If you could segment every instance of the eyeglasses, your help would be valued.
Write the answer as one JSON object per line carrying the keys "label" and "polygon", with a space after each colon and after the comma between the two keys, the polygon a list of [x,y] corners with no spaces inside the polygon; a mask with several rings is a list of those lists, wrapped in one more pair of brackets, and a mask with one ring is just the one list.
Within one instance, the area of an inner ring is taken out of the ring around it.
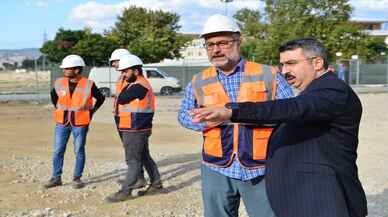
{"label": "eyeglasses", "polygon": [[216,42],[210,42],[204,43],[204,47],[208,50],[212,50],[217,46],[222,49],[227,49],[231,48],[231,47],[233,43],[233,42],[238,41],[238,39],[234,39],[232,40],[223,40]]}
{"label": "eyeglasses", "polygon": [[307,58],[298,60],[290,60],[283,63],[280,63],[279,66],[281,68],[285,66],[293,66],[303,61],[309,61],[314,59],[318,57],[309,57],[311,58]]}

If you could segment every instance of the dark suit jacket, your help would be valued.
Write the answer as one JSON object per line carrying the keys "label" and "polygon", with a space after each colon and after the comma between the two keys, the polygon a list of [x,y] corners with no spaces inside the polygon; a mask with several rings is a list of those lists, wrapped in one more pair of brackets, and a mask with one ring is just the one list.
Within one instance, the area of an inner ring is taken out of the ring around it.
{"label": "dark suit jacket", "polygon": [[356,165],[359,127],[362,111],[360,100],[350,87],[330,73],[326,73],[312,82],[309,86],[296,97],[288,99],[258,103],[239,103],[239,109],[233,109],[232,121],[237,122],[261,124],[275,123],[279,124],[274,131],[269,142],[266,176],[266,187],[270,203],[277,217],[362,217],[367,215],[367,206],[365,194],[358,177],[358,171]]}

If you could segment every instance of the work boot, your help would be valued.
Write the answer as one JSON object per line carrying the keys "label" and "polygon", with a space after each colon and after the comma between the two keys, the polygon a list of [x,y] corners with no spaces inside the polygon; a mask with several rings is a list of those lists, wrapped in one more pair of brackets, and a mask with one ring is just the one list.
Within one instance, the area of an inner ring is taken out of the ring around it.
{"label": "work boot", "polygon": [[155,188],[156,189],[162,189],[163,187],[161,180],[157,180],[159,181],[156,181],[152,183],[151,182],[151,187]]}
{"label": "work boot", "polygon": [[151,184],[147,189],[146,189],[138,192],[138,195],[141,196],[146,195],[144,194],[151,195],[163,193],[166,193],[164,189],[161,181],[160,180],[152,183]]}
{"label": "work boot", "polygon": [[61,178],[59,177],[56,178],[52,177],[47,183],[43,185],[43,187],[48,189],[49,188],[58,187],[56,186],[61,186],[62,184]]}
{"label": "work boot", "polygon": [[[146,185],[147,184],[145,178],[141,176],[137,179],[137,180],[135,184],[132,186],[130,187],[134,189],[144,188]],[[125,184],[125,178],[123,179],[119,179],[118,178],[117,183],[123,185]]]}
{"label": "work boot", "polygon": [[139,177],[136,182],[133,186],[133,190],[134,189],[144,188],[146,185],[146,181],[144,177]]}
{"label": "work boot", "polygon": [[131,191],[129,191],[119,190],[119,191],[105,198],[105,201],[109,203],[114,203],[123,201],[131,199],[133,199],[132,194],[131,196]]}
{"label": "work boot", "polygon": [[85,185],[82,181],[80,177],[77,177],[73,178],[73,180],[72,185],[74,189],[79,189],[84,187]]}

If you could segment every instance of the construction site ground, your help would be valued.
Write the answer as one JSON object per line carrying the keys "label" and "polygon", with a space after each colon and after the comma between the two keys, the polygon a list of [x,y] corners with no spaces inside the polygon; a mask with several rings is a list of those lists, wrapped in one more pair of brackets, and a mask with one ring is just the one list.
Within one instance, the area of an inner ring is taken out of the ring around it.
{"label": "construction site ground", "polygon": [[[150,140],[150,150],[160,170],[165,190],[161,194],[147,195],[120,203],[108,204],[103,199],[108,195],[118,190],[119,186],[116,181],[125,174],[125,166],[123,149],[114,125],[112,115],[112,100],[108,99],[95,116],[88,135],[86,148],[87,156],[83,179],[86,183],[85,187],[77,190],[72,188],[71,183],[74,165],[74,156],[71,138],[66,151],[63,177],[64,185],[53,189],[45,189],[41,186],[51,177],[51,165],[54,124],[51,118],[53,107],[48,103],[38,103],[30,101],[4,102],[0,104],[0,217],[33,216],[38,217],[49,216],[78,217],[159,216],[202,216],[201,186],[200,182],[201,148],[202,138],[201,134],[182,128],[177,121],[177,113],[181,100],[180,96],[166,97],[159,96],[157,100],[157,111],[155,115],[153,133]],[[375,94],[359,94],[363,105],[363,114],[359,137],[358,159],[359,175],[368,197],[369,216],[378,217],[388,217],[388,113],[388,93]],[[243,204],[240,210],[241,216],[247,216]]]}

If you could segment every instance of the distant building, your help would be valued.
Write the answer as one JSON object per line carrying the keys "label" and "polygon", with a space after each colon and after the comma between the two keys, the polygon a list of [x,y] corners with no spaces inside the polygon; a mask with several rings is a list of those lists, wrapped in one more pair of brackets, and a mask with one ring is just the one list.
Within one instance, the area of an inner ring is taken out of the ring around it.
{"label": "distant building", "polygon": [[386,20],[352,20],[351,22],[358,24],[368,35],[375,36],[383,36],[387,37],[388,35],[388,21]]}
{"label": "distant building", "polygon": [[146,65],[148,66],[160,67],[163,66],[210,66],[210,62],[209,62],[206,50],[203,46],[204,40],[200,38],[199,39],[199,34],[185,34],[183,35],[188,36],[193,39],[184,47],[180,50],[181,58],[177,59],[178,58],[172,59],[165,59],[158,63],[152,63]]}
{"label": "distant building", "polygon": [[201,59],[207,59],[207,55],[206,51],[203,46],[204,40],[199,38],[199,35],[195,34],[190,34],[191,37],[194,38],[189,44],[189,45],[184,48],[180,51],[181,54],[183,59],[192,59],[196,60]]}

